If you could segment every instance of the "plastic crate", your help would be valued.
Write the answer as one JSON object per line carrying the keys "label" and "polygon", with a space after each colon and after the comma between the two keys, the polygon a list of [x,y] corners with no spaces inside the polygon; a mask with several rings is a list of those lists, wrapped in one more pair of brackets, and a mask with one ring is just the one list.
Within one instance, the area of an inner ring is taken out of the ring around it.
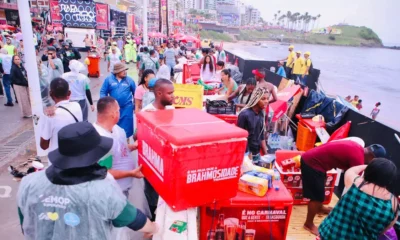
{"label": "plastic crate", "polygon": [[223,114],[232,115],[236,115],[236,105],[233,103],[227,103],[229,104],[225,107],[217,107],[211,106],[207,101],[206,105],[206,109],[207,113],[212,114]]}
{"label": "plastic crate", "polygon": [[316,131],[308,127],[300,121],[299,120],[298,126],[296,142],[297,149],[301,151],[305,151],[309,150],[313,148],[315,144],[317,136]]}
{"label": "plastic crate", "polygon": [[204,90],[204,95],[215,95],[217,93],[218,89],[214,89],[210,90]]}

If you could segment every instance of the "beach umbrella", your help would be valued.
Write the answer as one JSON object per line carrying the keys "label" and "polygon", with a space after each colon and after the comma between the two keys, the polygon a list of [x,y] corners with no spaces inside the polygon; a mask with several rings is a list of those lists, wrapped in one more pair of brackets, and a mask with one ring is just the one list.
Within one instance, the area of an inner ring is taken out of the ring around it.
{"label": "beach umbrella", "polygon": [[148,36],[152,38],[160,37],[159,36],[160,33],[156,32],[150,32],[149,34],[148,32]]}
{"label": "beach umbrella", "polygon": [[181,36],[186,36],[182,33],[177,33],[173,35],[173,38],[177,39],[178,38],[183,37]]}
{"label": "beach umbrella", "polygon": [[182,21],[178,20],[177,20],[173,22],[173,26],[183,26],[183,25]]}
{"label": "beach umbrella", "polygon": [[183,36],[179,38],[177,38],[177,41],[188,42],[199,42],[201,41],[197,38],[192,36],[183,35],[185,36]]}
{"label": "beach umbrella", "polygon": [[0,29],[5,30],[15,30],[16,28],[16,27],[6,24],[2,24],[4,25],[0,25]]}

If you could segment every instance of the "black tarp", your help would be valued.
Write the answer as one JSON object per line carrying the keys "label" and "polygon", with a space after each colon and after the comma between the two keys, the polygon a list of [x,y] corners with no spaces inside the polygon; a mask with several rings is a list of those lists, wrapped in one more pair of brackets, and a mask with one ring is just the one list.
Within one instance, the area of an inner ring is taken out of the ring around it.
{"label": "black tarp", "polygon": [[[281,80],[281,77],[269,71],[273,66],[277,72],[278,66],[277,67],[278,61],[272,61],[254,60],[244,59],[239,56],[237,56],[230,52],[225,50],[226,53],[231,64],[233,64],[237,61],[239,69],[243,74],[243,80],[253,77],[252,70],[262,68],[266,70],[266,80],[272,83],[278,87]],[[317,84],[320,73],[320,70],[314,68],[314,70],[307,80],[307,86],[311,89],[317,90]]]}
{"label": "black tarp", "polygon": [[73,0],[63,0],[59,2],[60,12],[62,17],[61,21],[64,26],[67,27],[92,28],[96,28],[96,8],[95,3],[91,0],[79,0],[81,1]]}

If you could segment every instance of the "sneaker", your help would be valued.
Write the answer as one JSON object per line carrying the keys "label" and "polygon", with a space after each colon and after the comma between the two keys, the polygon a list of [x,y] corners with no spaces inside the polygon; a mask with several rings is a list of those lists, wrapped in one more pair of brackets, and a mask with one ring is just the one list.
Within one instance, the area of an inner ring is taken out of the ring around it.
{"label": "sneaker", "polygon": [[4,104],[4,106],[13,107],[15,105],[12,103],[8,103]]}

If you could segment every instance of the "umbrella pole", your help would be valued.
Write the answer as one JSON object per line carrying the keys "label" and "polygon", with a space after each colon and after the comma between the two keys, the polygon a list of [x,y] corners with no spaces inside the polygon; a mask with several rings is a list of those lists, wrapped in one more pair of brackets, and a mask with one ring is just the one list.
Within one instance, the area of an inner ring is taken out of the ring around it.
{"label": "umbrella pole", "polygon": [[43,108],[40,85],[38,68],[36,62],[36,52],[33,41],[33,33],[30,14],[29,2],[25,0],[18,0],[18,7],[19,15],[23,38],[24,46],[24,50],[25,58],[32,62],[30,64],[26,64],[25,67],[27,72],[31,105],[33,118],[33,122],[36,144],[37,156],[45,156],[46,152],[39,146],[40,140],[40,130],[38,124],[43,113]]}

